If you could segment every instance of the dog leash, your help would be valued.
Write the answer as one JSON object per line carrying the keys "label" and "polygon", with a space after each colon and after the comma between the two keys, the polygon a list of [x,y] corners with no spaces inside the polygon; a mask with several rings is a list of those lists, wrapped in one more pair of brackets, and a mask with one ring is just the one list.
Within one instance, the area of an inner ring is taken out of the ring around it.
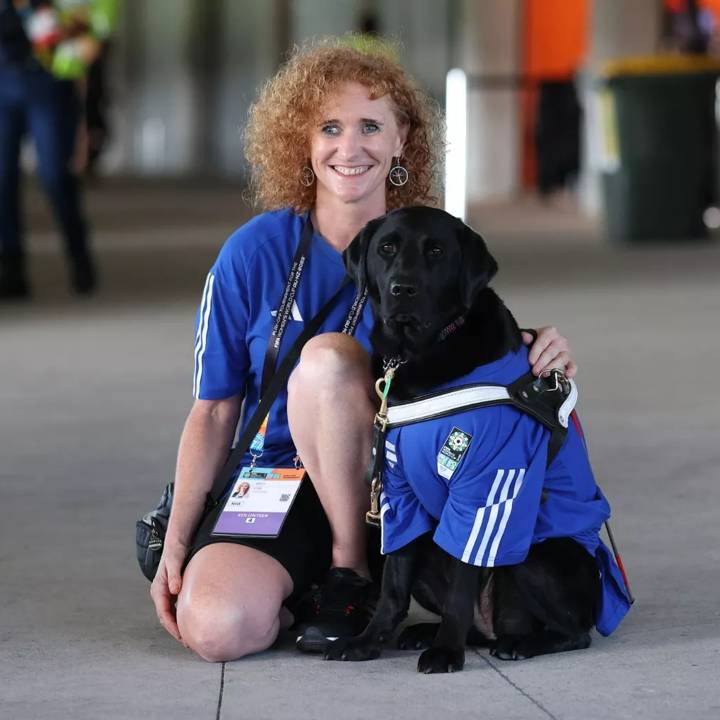
{"label": "dog leash", "polygon": [[629,600],[631,605],[635,603],[635,598],[631,590],[624,564],[608,520],[604,522],[605,527],[611,546],[613,554],[624,581]]}

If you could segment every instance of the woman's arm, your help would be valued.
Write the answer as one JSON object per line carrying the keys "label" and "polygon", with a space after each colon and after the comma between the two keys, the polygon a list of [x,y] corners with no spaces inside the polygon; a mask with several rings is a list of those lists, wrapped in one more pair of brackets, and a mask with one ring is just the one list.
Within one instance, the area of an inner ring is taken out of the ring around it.
{"label": "woman's arm", "polygon": [[538,376],[553,369],[562,369],[568,378],[573,378],[577,373],[577,365],[572,358],[568,340],[560,334],[555,326],[546,326],[537,330],[537,339],[533,341],[532,334],[524,330],[521,334],[526,345],[530,346],[529,361],[532,366],[532,372]]}
{"label": "woman's arm", "polygon": [[220,400],[195,400],[187,419],[179,443],[173,503],[162,555],[156,575],[151,586],[151,594],[160,623],[174,637],[182,643],[176,620],[174,601],[182,586],[182,569],[193,535],[214,480],[226,459],[233,440],[239,416],[242,397],[237,396]]}

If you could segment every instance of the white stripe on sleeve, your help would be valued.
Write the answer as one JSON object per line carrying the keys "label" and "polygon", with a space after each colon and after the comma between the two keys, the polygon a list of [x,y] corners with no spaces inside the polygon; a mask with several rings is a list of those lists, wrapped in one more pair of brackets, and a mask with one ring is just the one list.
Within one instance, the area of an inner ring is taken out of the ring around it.
{"label": "white stripe on sleeve", "polygon": [[525,470],[524,468],[519,471],[518,479],[512,497],[507,501],[497,534],[491,546],[487,562],[487,567],[493,567],[495,563],[495,559],[511,513],[514,499],[517,497],[524,479]]}
{"label": "white stripe on sleeve", "polygon": [[474,546],[481,527],[487,505],[491,505],[494,501],[495,495],[504,474],[504,469],[498,469],[497,473],[490,492],[486,505],[478,508],[473,526],[462,556],[462,561],[468,563]]}
{"label": "white stripe on sleeve", "polygon": [[[207,298],[207,293],[210,282],[211,277],[211,273],[207,274],[201,298],[200,315],[201,319],[202,318]],[[196,334],[196,338],[195,353],[197,355],[199,345],[199,341],[201,334],[202,324],[203,323],[199,322]]]}
{"label": "white stripe on sleeve", "polygon": [[[490,512],[490,516],[479,548],[474,560],[474,565],[481,565],[483,556],[493,534],[495,529],[499,508],[499,504],[493,504]],[[511,485],[515,475],[515,469],[509,471],[506,479],[504,483],[499,502],[502,503],[507,497]]]}
{"label": "white stripe on sleeve", "polygon": [[199,398],[200,387],[203,371],[203,358],[206,348],[209,319],[212,307],[212,300],[214,281],[214,274],[210,273],[206,285],[206,292],[202,308],[196,344],[195,373],[193,392],[195,398]]}

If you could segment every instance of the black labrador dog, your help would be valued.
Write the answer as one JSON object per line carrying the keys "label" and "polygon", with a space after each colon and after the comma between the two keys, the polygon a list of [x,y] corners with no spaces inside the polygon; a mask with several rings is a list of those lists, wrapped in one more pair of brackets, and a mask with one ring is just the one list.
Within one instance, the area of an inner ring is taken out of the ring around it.
{"label": "black labrador dog", "polygon": [[[381,648],[407,614],[411,594],[423,606],[442,617],[441,623],[410,626],[399,636],[400,648],[426,648],[419,659],[418,670],[426,673],[451,672],[463,669],[466,644],[490,646],[494,656],[510,661],[542,654],[589,647],[598,587],[598,570],[594,558],[581,546],[569,538],[550,539],[532,546],[524,563],[490,569],[463,562],[439,549],[428,532],[387,556],[378,607],[366,630],[356,638],[337,640],[327,648],[325,659],[364,660],[379,657]],[[382,376],[382,358],[401,357],[404,361],[389,396],[394,403],[414,398],[520,348],[523,341],[515,319],[488,284],[498,267],[480,236],[457,219],[438,209],[418,207],[397,210],[369,223],[345,252],[345,265],[359,288],[367,288],[376,321],[371,336],[375,377]]]}

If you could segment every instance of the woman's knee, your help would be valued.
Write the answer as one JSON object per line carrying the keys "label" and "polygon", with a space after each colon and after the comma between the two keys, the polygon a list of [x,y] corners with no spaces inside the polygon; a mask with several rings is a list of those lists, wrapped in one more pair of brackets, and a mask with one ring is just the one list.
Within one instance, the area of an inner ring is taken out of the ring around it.
{"label": "woman's knee", "polygon": [[272,645],[280,628],[280,613],[283,601],[292,591],[292,580],[283,566],[270,556],[249,547],[227,543],[218,543],[206,546],[193,556],[186,569],[177,605],[177,621],[181,636],[186,644],[205,660],[212,662],[234,660],[266,649]]}
{"label": "woman's knee", "polygon": [[280,606],[274,608],[251,600],[247,602],[240,598],[230,599],[203,594],[199,597],[195,596],[190,601],[183,602],[181,597],[178,603],[177,619],[181,635],[186,644],[203,659],[209,662],[231,661],[269,648],[276,639],[280,626]]}
{"label": "woman's knee", "polygon": [[310,339],[303,348],[299,364],[291,376],[288,385],[288,391],[291,396],[309,389],[314,393],[328,387],[341,384],[345,386],[360,385],[365,388],[370,380],[370,359],[368,353],[356,340],[342,333],[326,333]]}

